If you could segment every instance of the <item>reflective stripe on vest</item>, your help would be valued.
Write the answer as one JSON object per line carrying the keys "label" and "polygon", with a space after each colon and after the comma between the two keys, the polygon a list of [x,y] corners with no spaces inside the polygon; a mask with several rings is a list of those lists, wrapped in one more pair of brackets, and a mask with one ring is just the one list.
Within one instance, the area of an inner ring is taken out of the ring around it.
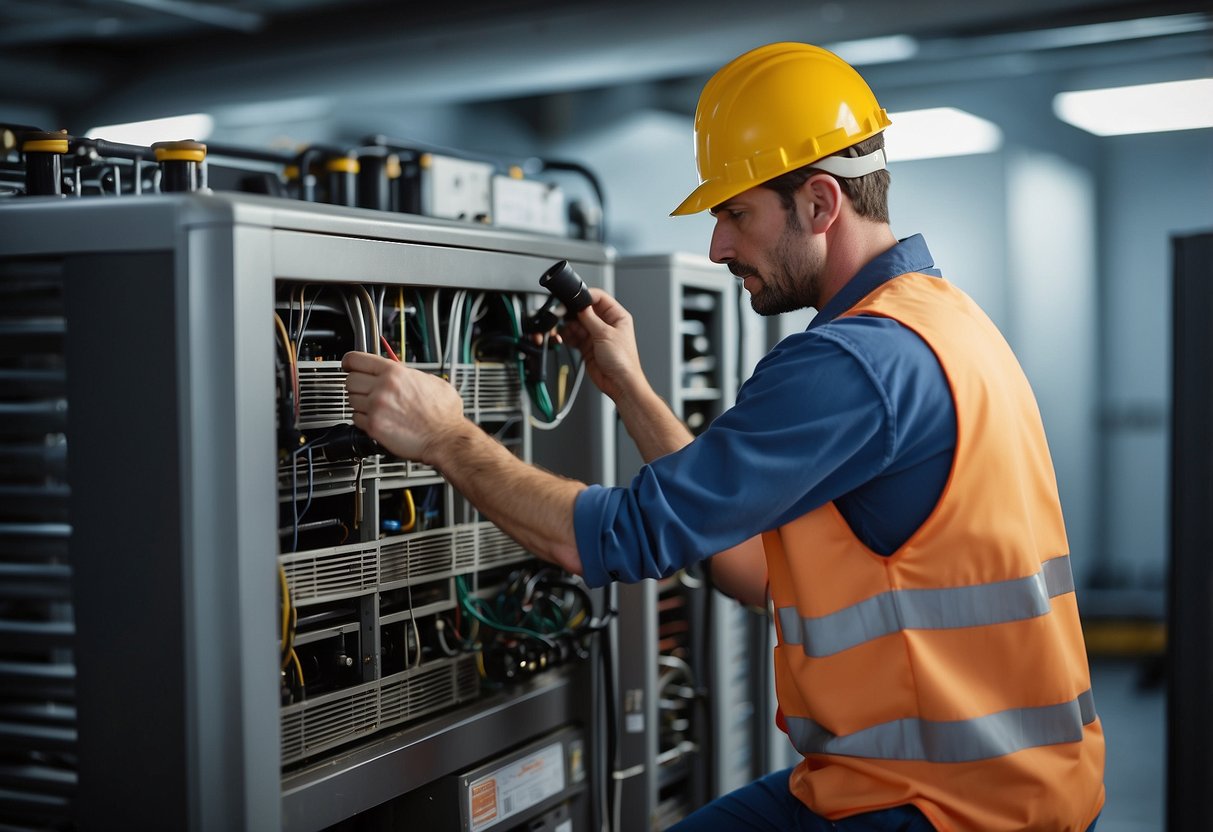
{"label": "reflective stripe on vest", "polygon": [[1096,719],[1092,694],[1089,689],[1071,701],[1049,706],[1013,709],[963,721],[933,721],[917,718],[900,719],[880,724],[843,736],[834,735],[811,719],[785,716],[789,736],[794,746],[804,755],[825,754],[882,759],[923,761],[939,763],[960,763],[999,757],[1034,747],[1083,740],[1083,727]]}
{"label": "reflective stripe on vest", "polygon": [[827,657],[871,640],[905,629],[942,629],[989,625],[1033,618],[1050,612],[1050,598],[1075,591],[1068,556],[1064,555],[1044,562],[1039,573],[1023,578],[986,584],[938,589],[893,589],[818,618],[802,618],[794,606],[777,608],[783,644],[801,644],[806,655],[815,658]]}

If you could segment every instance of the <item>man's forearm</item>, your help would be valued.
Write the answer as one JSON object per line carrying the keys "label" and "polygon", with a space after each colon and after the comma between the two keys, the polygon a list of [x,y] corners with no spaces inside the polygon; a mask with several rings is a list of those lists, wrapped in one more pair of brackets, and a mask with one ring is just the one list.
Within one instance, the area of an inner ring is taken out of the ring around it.
{"label": "man's forearm", "polygon": [[554,563],[575,574],[581,574],[582,570],[577,550],[573,521],[574,504],[577,496],[586,486],[580,482],[559,477],[523,462],[472,423],[465,420],[436,442],[430,461],[448,481],[487,518],[537,556]]}
{"label": "man's forearm", "polygon": [[678,450],[690,443],[693,438],[690,432],[665,402],[647,384],[616,399],[616,406],[626,429],[646,463]]}

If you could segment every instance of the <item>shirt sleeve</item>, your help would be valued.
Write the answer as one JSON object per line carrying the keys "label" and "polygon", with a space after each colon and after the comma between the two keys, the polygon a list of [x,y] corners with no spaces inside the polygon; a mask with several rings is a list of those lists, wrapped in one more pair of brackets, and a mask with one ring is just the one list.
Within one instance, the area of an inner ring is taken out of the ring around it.
{"label": "shirt sleeve", "polygon": [[576,537],[586,583],[598,587],[612,580],[628,582],[664,576],[817,508],[876,476],[888,463],[892,454],[894,418],[889,397],[864,352],[848,339],[844,327],[826,327],[789,336],[764,358],[739,393],[737,402],[687,447],[645,465],[627,487],[592,486],[579,494],[574,513]]}

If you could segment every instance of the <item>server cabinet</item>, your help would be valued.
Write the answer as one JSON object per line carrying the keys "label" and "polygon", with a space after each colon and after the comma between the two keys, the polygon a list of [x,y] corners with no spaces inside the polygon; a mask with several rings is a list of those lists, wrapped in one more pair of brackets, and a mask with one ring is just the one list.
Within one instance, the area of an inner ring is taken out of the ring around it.
{"label": "server cabinet", "polygon": [[1213,501],[1213,444],[1210,440],[1210,425],[1213,420],[1213,376],[1209,359],[1213,343],[1207,320],[1213,311],[1213,231],[1172,238],[1173,279],[1172,408],[1170,496],[1170,567],[1168,601],[1167,736],[1167,829],[1183,830],[1202,824],[1209,773],[1213,768],[1213,721],[1207,708],[1213,693],[1213,618],[1208,601],[1213,587],[1213,527],[1209,511]]}
{"label": "server cabinet", "polygon": [[[619,612],[619,683],[622,730],[618,767],[621,786],[619,829],[662,829],[707,801],[746,783],[763,770],[762,750],[765,738],[757,727],[767,701],[760,664],[768,659],[759,648],[765,621],[711,588],[700,569],[690,569],[661,580],[617,586]],[[616,295],[633,316],[641,360],[651,384],[695,435],[734,402],[738,384],[739,322],[735,279],[724,268],[701,256],[679,254],[623,258],[616,264]],[[617,442],[620,481],[626,483],[643,462],[620,424]]]}
{"label": "server cabinet", "polygon": [[[476,608],[534,559],[468,506],[432,471],[375,453],[309,458],[281,451],[283,385],[292,386],[302,448],[349,418],[338,361],[353,332],[315,331],[313,345],[275,336],[274,314],[357,319],[351,304],[368,288],[385,322],[394,301],[401,348],[408,349],[406,290],[445,309],[449,358],[430,370],[455,377],[469,415],[503,438],[516,454],[567,476],[610,483],[614,466],[610,405],[587,384],[557,430],[532,430],[532,408],[511,362],[469,361],[473,328],[457,329],[452,319],[509,321],[525,312],[539,276],[556,259],[569,259],[590,285],[612,287],[611,256],[596,244],[249,195],[193,194],[81,199],[23,198],[0,204],[0,475],[9,498],[0,512],[0,569],[5,573],[0,698],[12,730],[4,750],[0,813],[7,826],[93,829],[312,830],[338,827],[434,780],[481,765],[560,728],[582,732],[593,748],[599,683],[592,655],[551,666],[537,658],[513,680],[490,685],[478,651],[451,648],[439,620],[451,620],[465,599]],[[603,769],[590,754],[580,813],[598,802]],[[406,492],[413,492],[413,528],[402,522]],[[328,502],[319,527],[299,517]],[[296,381],[283,381],[283,355],[291,354]],[[297,654],[282,658],[288,628]],[[432,529],[415,525],[433,510]]]}

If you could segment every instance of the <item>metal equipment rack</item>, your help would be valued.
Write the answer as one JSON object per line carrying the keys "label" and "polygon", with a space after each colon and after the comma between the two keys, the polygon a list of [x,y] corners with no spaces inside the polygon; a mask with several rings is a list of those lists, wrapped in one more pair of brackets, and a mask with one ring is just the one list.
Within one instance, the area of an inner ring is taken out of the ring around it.
{"label": "metal equipment rack", "polygon": [[[14,498],[0,514],[0,569],[13,578],[0,593],[6,611],[35,598],[37,620],[5,628],[0,689],[11,729],[2,809],[16,823],[55,828],[170,828],[188,830],[318,830],[337,826],[439,778],[474,769],[560,729],[579,725],[594,747],[600,695],[595,660],[571,663],[502,689],[479,691],[475,664],[461,658],[437,663],[429,700],[388,699],[386,676],[371,674],[365,692],[380,710],[363,734],[309,746],[297,732],[300,707],[282,707],[277,649],[280,464],[276,452],[275,352],[271,322],[278,283],[403,285],[519,293],[538,293],[537,278],[555,259],[568,259],[590,285],[612,288],[611,252],[597,244],[263,196],[200,193],[113,198],[22,197],[0,205],[0,356],[36,355],[40,365],[0,364],[0,487]],[[517,454],[558,473],[592,482],[614,481],[613,416],[609,403],[587,384],[560,430],[519,432]],[[527,556],[493,527],[475,518],[448,541],[452,551],[475,559],[431,573],[438,584],[491,563],[512,563]],[[310,584],[323,557],[313,552],[281,557],[300,599],[331,584]],[[357,560],[372,593],[384,587],[385,542],[369,536]],[[369,461],[366,492],[373,511],[375,488],[431,473]],[[603,766],[590,754],[585,794],[600,808]],[[349,722],[352,704],[345,700],[325,718]],[[338,580],[349,581],[350,561],[341,550]],[[396,566],[414,561],[396,551]]]}
{"label": "metal equipment rack", "polygon": [[[765,667],[770,658],[760,649],[765,621],[711,588],[697,569],[618,588],[620,746],[621,829],[662,829],[709,800],[745,784],[765,770],[765,721],[770,680]],[[695,435],[734,402],[738,386],[739,321],[735,279],[721,266],[702,256],[682,254],[623,257],[616,264],[616,295],[633,316],[640,354],[649,382]],[[620,425],[617,438],[620,482],[626,482],[643,464],[635,446]]]}

